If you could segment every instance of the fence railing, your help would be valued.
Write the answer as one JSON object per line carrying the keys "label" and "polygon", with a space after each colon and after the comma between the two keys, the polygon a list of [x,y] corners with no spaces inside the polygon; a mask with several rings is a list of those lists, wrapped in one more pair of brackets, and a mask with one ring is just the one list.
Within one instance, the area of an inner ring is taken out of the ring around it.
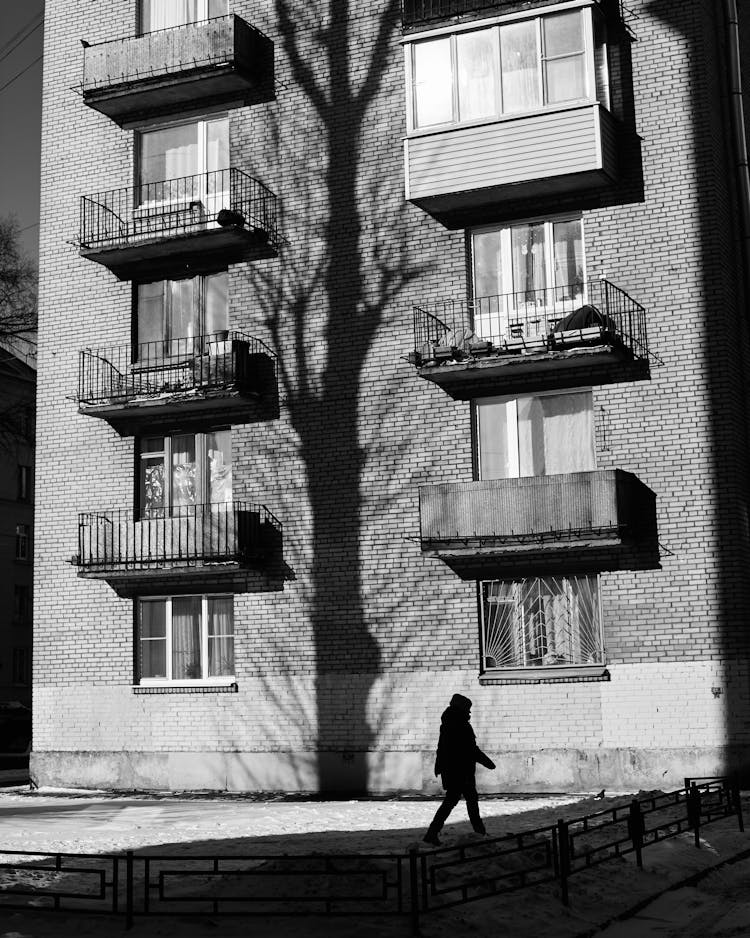
{"label": "fence railing", "polygon": [[535,830],[422,852],[413,847],[408,853],[271,855],[265,853],[222,856],[139,855],[131,851],[121,855],[58,854],[17,851],[0,851],[0,909],[26,909],[32,901],[35,911],[94,912],[108,911],[124,915],[128,929],[139,916],[237,915],[248,916],[357,915],[410,916],[413,935],[419,934],[420,918],[443,909],[556,881],[564,904],[569,904],[569,878],[604,861],[633,853],[642,866],[642,853],[649,845],[691,830],[699,847],[701,826],[722,818],[736,816],[740,830],[744,830],[738,783],[727,776],[697,781],[687,779],[685,788],[667,794],[661,793]]}
{"label": "fence railing", "polygon": [[237,331],[222,331],[199,336],[81,351],[79,361],[78,401],[82,404],[93,405],[109,402],[124,403],[139,398],[186,391],[218,389],[231,386],[260,392],[262,381],[268,376],[261,359],[275,361],[275,353],[261,340]]}
{"label": "fence railing", "polygon": [[277,198],[264,184],[236,168],[228,168],[81,196],[79,241],[82,249],[87,250],[121,247],[147,241],[159,240],[233,226],[246,229],[273,247],[278,247],[280,239],[277,218]]}
{"label": "fence railing", "polygon": [[414,349],[412,359],[417,366],[492,354],[515,354],[525,351],[544,351],[563,350],[582,345],[613,343],[628,349],[634,357],[648,357],[645,309],[625,292],[606,280],[597,279],[566,286],[516,292],[466,300],[454,298],[413,307]]}
{"label": "fence railing", "polygon": [[[504,7],[508,7],[513,0],[402,0],[402,25],[406,27],[424,24],[449,17],[470,13],[490,13],[494,11],[501,11]],[[617,8],[620,12],[621,0],[617,0]]]}
{"label": "fence railing", "polygon": [[271,548],[274,532],[281,532],[281,524],[265,506],[237,502],[193,504],[170,508],[151,506],[139,513],[129,509],[116,509],[81,513],[78,517],[78,553],[75,564],[84,571],[99,572],[146,569],[165,564],[189,566],[207,563],[247,562],[262,559]]}

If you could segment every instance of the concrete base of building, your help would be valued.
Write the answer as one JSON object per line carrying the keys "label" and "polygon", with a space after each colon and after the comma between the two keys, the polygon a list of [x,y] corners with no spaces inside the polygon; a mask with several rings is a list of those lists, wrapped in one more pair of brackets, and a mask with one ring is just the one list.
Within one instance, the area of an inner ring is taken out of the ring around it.
{"label": "concrete base of building", "polygon": [[[30,777],[41,787],[152,791],[197,791],[319,793],[385,794],[392,793],[439,795],[442,789],[433,772],[434,752],[375,751],[371,752],[97,752],[44,751],[31,753]],[[744,746],[711,748],[639,749],[632,748],[562,749],[492,752],[497,770],[477,769],[477,783],[481,793],[593,791],[603,788],[616,791],[669,790],[681,787],[686,777],[699,778],[738,772],[742,778],[750,778],[750,756]]]}

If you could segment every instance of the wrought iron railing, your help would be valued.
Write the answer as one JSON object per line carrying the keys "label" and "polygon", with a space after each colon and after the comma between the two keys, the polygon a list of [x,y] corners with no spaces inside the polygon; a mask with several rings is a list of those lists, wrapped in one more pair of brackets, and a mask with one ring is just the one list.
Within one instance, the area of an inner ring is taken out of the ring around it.
{"label": "wrought iron railing", "polygon": [[192,566],[210,563],[244,563],[262,560],[271,547],[274,532],[281,532],[281,524],[265,506],[236,502],[195,504],[149,511],[142,514],[125,508],[81,513],[78,517],[78,554],[74,561],[82,571],[99,572],[146,569],[165,565]]}
{"label": "wrought iron railing", "polygon": [[[455,16],[472,13],[490,13],[494,11],[501,11],[512,4],[512,0],[402,0],[402,25],[406,27],[420,25]],[[621,4],[621,0],[617,0],[616,7],[619,11]]]}
{"label": "wrought iron railing", "polygon": [[237,331],[223,331],[194,337],[81,351],[79,361],[78,401],[84,405],[111,403],[125,404],[135,399],[195,390],[208,391],[231,387],[259,392],[266,372],[258,366],[261,355],[274,363],[276,354],[261,340]]}
{"label": "wrought iron railing", "polygon": [[696,781],[686,778],[684,789],[626,801],[585,816],[528,831],[424,851],[414,847],[407,853],[297,855],[266,853],[227,856],[167,854],[86,855],[5,850],[0,857],[0,908],[26,910],[33,897],[35,912],[108,912],[123,915],[127,929],[139,918],[149,915],[274,916],[409,916],[412,935],[420,935],[420,919],[452,907],[553,882],[558,883],[560,899],[568,905],[570,877],[605,861],[633,854],[640,868],[643,850],[653,843],[690,831],[698,848],[701,828],[707,823],[736,815],[740,831],[744,829],[738,781],[721,777]]}
{"label": "wrought iron railing", "polygon": [[413,307],[414,349],[413,360],[418,365],[491,354],[513,354],[525,351],[561,350],[579,345],[613,343],[627,349],[637,358],[648,357],[645,309],[624,291],[603,278],[566,286],[516,292],[470,299],[449,299]]}
{"label": "wrought iron railing", "polygon": [[280,239],[277,216],[277,198],[264,184],[236,168],[229,168],[81,196],[79,241],[82,250],[106,249],[231,227],[245,229],[274,248],[278,247]]}

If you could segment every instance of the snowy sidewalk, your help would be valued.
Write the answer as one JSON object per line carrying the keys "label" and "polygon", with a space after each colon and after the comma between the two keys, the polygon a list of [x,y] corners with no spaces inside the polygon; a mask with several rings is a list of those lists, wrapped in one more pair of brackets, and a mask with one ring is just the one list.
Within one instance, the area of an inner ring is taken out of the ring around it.
{"label": "snowy sidewalk", "polygon": [[[0,850],[114,853],[122,851],[221,855],[258,854],[406,852],[423,834],[439,802],[431,800],[319,801],[261,801],[241,797],[109,796],[105,793],[0,792]],[[472,933],[523,938],[567,938],[593,934],[613,918],[669,886],[750,848],[750,834],[739,833],[736,818],[726,818],[703,829],[702,849],[697,850],[687,833],[644,849],[644,869],[639,871],[632,857],[608,862],[570,878],[570,908],[561,905],[558,884],[549,884],[423,916],[421,933],[428,938],[454,938]],[[233,938],[250,934],[255,938],[349,938],[407,938],[410,933],[408,918],[334,919],[310,916],[303,918],[137,918],[130,934],[136,938],[192,938],[209,933]],[[559,817],[577,817],[608,806],[611,800],[595,801],[589,796],[574,795],[483,798],[480,805],[489,833],[496,836],[553,824]],[[30,910],[19,914],[0,913],[0,937],[13,933],[36,938],[80,938],[126,934],[121,916],[41,915]],[[661,900],[667,910],[656,924],[649,918],[611,925],[602,938],[683,935],[680,930],[670,931],[670,918],[684,916],[685,895],[674,891]],[[451,815],[443,837],[447,845],[472,837],[463,803]],[[750,863],[725,868],[713,877],[747,876]],[[726,934],[705,928],[696,938]],[[730,899],[723,895],[723,911],[728,913]],[[711,899],[704,887],[703,900]]]}

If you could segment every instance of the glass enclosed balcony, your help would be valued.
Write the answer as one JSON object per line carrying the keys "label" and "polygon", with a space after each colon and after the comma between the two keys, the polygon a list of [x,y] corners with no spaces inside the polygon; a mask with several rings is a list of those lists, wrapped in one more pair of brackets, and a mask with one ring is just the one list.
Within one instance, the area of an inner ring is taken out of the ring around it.
{"label": "glass enclosed balcony", "polygon": [[81,197],[79,242],[81,256],[104,265],[122,280],[137,278],[142,281],[171,277],[178,278],[218,269],[229,264],[276,257],[281,239],[277,224],[277,197],[260,182],[235,167],[112,190]]}
{"label": "glass enclosed balcony", "polygon": [[466,300],[450,299],[413,307],[414,347],[409,357],[421,377],[436,383],[454,399],[461,400],[525,390],[603,384],[644,379],[650,375],[645,309],[624,291],[605,280],[592,280],[574,284]]}
{"label": "glass enclosed balcony", "polygon": [[241,332],[225,331],[208,335],[108,348],[83,350],[80,354],[78,395],[79,413],[105,419],[122,434],[130,435],[168,423],[178,417],[182,425],[224,415],[232,424],[267,419],[276,409],[276,356],[262,341]]}
{"label": "glass enclosed balcony", "polygon": [[609,569],[634,569],[657,566],[655,496],[636,476],[618,469],[421,486],[419,490],[420,504],[421,547],[424,553],[440,558],[464,579],[480,579],[576,570],[591,573]]}
{"label": "glass enclosed balcony", "polygon": [[280,544],[281,524],[264,506],[235,502],[211,504],[192,504],[139,514],[127,509],[86,512],[78,515],[78,552],[74,560],[80,577],[105,580],[121,595],[143,595],[167,589],[179,589],[181,583],[192,591],[195,587],[241,590],[242,571],[265,568],[274,556]]}
{"label": "glass enclosed balcony", "polygon": [[274,58],[272,41],[236,15],[226,15],[199,22],[178,25],[136,36],[85,46],[82,90],[84,103],[124,126],[198,109],[204,114],[216,109],[256,104],[274,99]]}

